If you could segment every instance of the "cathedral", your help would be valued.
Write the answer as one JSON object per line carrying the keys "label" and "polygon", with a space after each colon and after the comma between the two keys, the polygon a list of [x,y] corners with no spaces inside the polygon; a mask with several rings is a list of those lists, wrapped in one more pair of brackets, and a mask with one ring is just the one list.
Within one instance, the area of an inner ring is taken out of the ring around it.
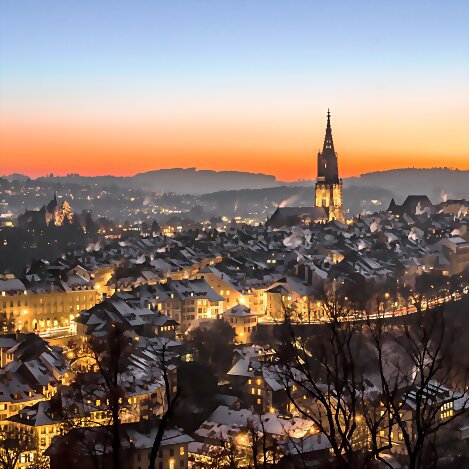
{"label": "cathedral", "polygon": [[337,155],[334,148],[330,118],[330,113],[328,109],[326,130],[322,152],[321,150],[318,154],[317,161],[317,177],[315,187],[315,206],[305,207],[278,207],[266,223],[266,225],[275,228],[279,228],[287,226],[303,225],[307,225],[312,222],[324,222],[336,220],[343,223],[345,220],[343,210],[343,200],[342,179],[339,178],[338,163]]}

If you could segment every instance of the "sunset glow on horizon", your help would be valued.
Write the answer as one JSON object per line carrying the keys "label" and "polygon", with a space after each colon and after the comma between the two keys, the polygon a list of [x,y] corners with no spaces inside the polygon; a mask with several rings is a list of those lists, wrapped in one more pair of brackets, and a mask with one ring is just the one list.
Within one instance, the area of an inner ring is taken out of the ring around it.
{"label": "sunset glow on horizon", "polygon": [[327,109],[331,107],[333,135],[342,177],[401,167],[449,167],[469,170],[469,44],[466,27],[469,22],[469,4],[455,1],[450,8],[441,2],[414,2],[403,9],[391,4],[332,2],[329,6],[301,0],[273,7],[271,2],[139,2],[140,8],[108,0],[96,4],[66,5],[53,2],[5,2],[0,9],[0,174],[22,173],[35,177],[47,174],[126,175],[163,168],[192,167],[199,169],[250,171],[274,175],[280,180],[313,179],[316,175],[316,156],[323,143]]}

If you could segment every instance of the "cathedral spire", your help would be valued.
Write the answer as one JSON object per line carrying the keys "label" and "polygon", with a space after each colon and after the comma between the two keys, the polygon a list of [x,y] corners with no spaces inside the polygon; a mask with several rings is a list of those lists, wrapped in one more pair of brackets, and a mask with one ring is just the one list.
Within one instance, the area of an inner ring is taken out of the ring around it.
{"label": "cathedral spire", "polygon": [[332,134],[330,119],[330,111],[328,108],[327,115],[327,122],[326,131],[323,148],[323,153],[327,152],[327,150],[331,149],[333,153],[335,153],[334,148]]}
{"label": "cathedral spire", "polygon": [[325,181],[331,183],[338,182],[339,180],[337,156],[334,148],[330,118],[330,111],[328,108],[327,117],[327,123],[326,130],[322,152],[318,153],[318,180]]}

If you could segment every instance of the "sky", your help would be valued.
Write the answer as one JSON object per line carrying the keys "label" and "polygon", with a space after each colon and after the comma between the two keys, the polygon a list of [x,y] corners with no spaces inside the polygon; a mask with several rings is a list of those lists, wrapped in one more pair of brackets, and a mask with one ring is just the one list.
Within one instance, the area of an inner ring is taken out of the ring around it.
{"label": "sky", "polygon": [[451,167],[469,170],[469,1],[307,0],[80,0],[3,0],[0,4],[0,174],[18,172],[33,176],[71,173],[128,175],[161,168],[186,167],[220,170],[236,170],[272,174],[282,180],[313,179],[316,174],[316,157],[324,138],[327,108],[331,109],[333,133],[341,177],[400,167]]}

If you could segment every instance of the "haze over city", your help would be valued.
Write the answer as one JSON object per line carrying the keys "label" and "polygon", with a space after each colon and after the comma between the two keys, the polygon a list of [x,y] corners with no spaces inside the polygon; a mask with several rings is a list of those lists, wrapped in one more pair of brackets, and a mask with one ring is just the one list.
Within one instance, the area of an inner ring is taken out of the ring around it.
{"label": "haze over city", "polygon": [[70,173],[128,175],[161,168],[186,167],[220,170],[238,170],[271,174],[284,181],[315,178],[314,158],[322,142],[326,110],[331,109],[343,177],[371,171],[403,167],[438,167],[469,168],[469,43],[467,36],[469,4],[465,1],[409,2],[404,6],[391,2],[303,1],[283,2],[213,1],[127,2],[106,0],[98,2],[65,3],[50,1],[3,2],[0,8],[0,130],[1,174],[17,172],[33,176]]}

